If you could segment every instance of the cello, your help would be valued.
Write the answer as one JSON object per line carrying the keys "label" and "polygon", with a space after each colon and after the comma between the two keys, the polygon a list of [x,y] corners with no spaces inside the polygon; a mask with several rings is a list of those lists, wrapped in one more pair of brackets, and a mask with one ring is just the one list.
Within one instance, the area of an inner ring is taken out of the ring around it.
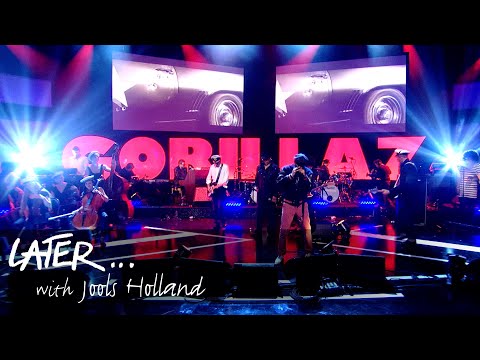
{"label": "cello", "polygon": [[107,180],[107,187],[106,185],[107,194],[111,199],[123,202],[127,208],[127,215],[128,219],[132,219],[134,214],[134,209],[133,205],[131,201],[128,197],[128,191],[130,184],[124,177],[120,176],[116,170],[117,164],[116,158],[118,157],[119,145],[115,142],[112,156],[111,171],[109,178]]}
{"label": "cello", "polygon": [[99,191],[98,185],[102,179],[101,176],[97,181],[91,192],[92,195],[87,198],[84,194],[82,201],[82,207],[77,210],[72,220],[72,224],[76,229],[81,230],[92,230],[96,229],[98,221],[98,211],[103,204],[106,200],[104,198],[101,194],[97,194],[97,192],[104,192],[101,187]]}

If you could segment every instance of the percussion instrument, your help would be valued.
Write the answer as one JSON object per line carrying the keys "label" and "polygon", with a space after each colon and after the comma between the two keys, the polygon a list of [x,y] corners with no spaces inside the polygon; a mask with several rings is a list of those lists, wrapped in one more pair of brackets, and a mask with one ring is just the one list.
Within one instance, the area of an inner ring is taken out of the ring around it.
{"label": "percussion instrument", "polygon": [[337,186],[336,185],[329,182],[326,186],[322,186],[321,189],[320,193],[320,197],[325,201],[332,203],[338,200],[340,193],[339,195],[339,190]]}

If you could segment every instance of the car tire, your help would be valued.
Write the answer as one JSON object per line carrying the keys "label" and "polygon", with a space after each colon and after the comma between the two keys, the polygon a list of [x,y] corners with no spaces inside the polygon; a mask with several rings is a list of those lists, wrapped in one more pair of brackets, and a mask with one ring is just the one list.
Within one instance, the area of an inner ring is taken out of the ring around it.
{"label": "car tire", "polygon": [[232,126],[239,127],[243,125],[243,105],[242,101],[238,96],[231,94],[215,94],[210,101],[207,114],[208,118],[208,124],[214,126]]}
{"label": "car tire", "polygon": [[376,124],[380,125],[393,124],[400,124],[406,122],[406,99],[404,94],[400,91],[396,89],[379,89],[381,90],[376,90],[369,93],[364,105],[363,112],[364,120],[366,124]]}

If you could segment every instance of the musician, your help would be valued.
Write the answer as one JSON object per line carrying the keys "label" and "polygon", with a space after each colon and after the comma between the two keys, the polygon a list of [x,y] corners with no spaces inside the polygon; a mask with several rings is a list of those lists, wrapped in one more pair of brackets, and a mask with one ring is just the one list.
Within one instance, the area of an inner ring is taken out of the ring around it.
{"label": "musician", "polygon": [[188,172],[184,159],[180,159],[178,162],[178,165],[174,168],[174,172],[173,187],[172,191],[177,191],[181,197],[182,203],[181,201],[181,205],[185,205],[185,199],[186,189],[184,185],[185,180],[187,176]]}
{"label": "musician", "polygon": [[87,157],[81,154],[80,149],[77,145],[72,148],[72,155],[68,160],[69,168],[73,168],[77,169],[76,175],[78,175],[82,176],[85,174],[87,166],[88,166],[88,161]]}
{"label": "musician", "polygon": [[275,261],[275,265],[280,265],[283,261],[286,250],[286,244],[288,232],[291,224],[295,216],[299,219],[304,243],[303,250],[308,258],[312,252],[312,236],[309,210],[308,197],[312,188],[312,171],[307,166],[309,160],[304,153],[299,153],[294,156],[294,163],[286,166],[282,167],[277,178],[277,184],[283,197],[282,213],[281,218],[280,231],[278,243],[278,255]]}
{"label": "musician", "polygon": [[102,187],[95,188],[94,181],[94,177],[91,175],[83,178],[81,181],[85,188],[81,195],[81,206],[78,210],[78,212],[85,211],[91,211],[93,206],[98,216],[98,220],[92,232],[93,237],[100,245],[103,249],[105,246],[105,239],[107,234],[108,222],[107,224],[108,217],[107,212],[104,211],[104,205],[110,200]]}
{"label": "musician", "polygon": [[21,202],[20,210],[25,219],[27,228],[31,227],[32,228],[38,225],[42,226],[47,224],[48,218],[48,214],[52,209],[52,204],[50,194],[40,183],[35,177],[29,177],[23,180],[23,196]]}
{"label": "musician", "polygon": [[[373,163],[375,167],[368,173],[366,175],[372,178],[372,187],[376,189],[390,189],[390,178],[391,172],[390,168],[381,161],[381,159],[375,159]],[[388,196],[382,192],[379,192],[374,195],[382,208],[390,204],[388,200]]]}
{"label": "musician", "polygon": [[[57,199],[59,204],[58,215],[69,213],[79,208],[81,199],[80,194],[79,188],[72,183],[65,181],[64,175],[63,171],[59,171],[53,174],[53,181],[52,185],[48,187],[51,197]],[[62,227],[66,227],[67,223],[64,223],[69,219],[63,218],[63,222]]]}
{"label": "musician", "polygon": [[104,171],[110,172],[112,171],[110,167],[104,164],[99,164],[100,153],[98,151],[94,150],[89,153],[87,158],[89,163],[84,174],[85,176],[89,176],[93,175],[94,176],[93,181],[95,181],[101,177],[103,177]]}
{"label": "musician", "polygon": [[255,235],[261,238],[263,225],[266,219],[267,225],[267,238],[275,238],[276,228],[276,203],[278,195],[276,180],[280,171],[278,165],[273,162],[272,157],[268,154],[263,154],[261,157],[261,164],[257,166],[255,180],[255,187],[257,191],[257,219]]}
{"label": "musician", "polygon": [[126,166],[118,171],[118,175],[119,175],[124,178],[129,182],[131,182],[133,177],[135,176],[135,175],[134,171],[133,173],[134,165],[133,163],[127,163]]}
{"label": "musician", "polygon": [[5,231],[8,229],[14,229],[14,222],[18,220],[20,216],[20,209],[21,201],[24,192],[19,186],[19,177],[14,172],[15,167],[13,163],[9,162],[2,162],[1,166],[0,181],[0,209],[2,212],[0,215],[0,230]]}
{"label": "musician", "polygon": [[178,161],[178,165],[174,168],[174,178],[173,180],[175,188],[180,186],[180,180],[185,180],[188,171],[186,166],[185,165],[185,159],[181,159]]}
{"label": "musician", "polygon": [[212,203],[214,221],[215,221],[214,231],[218,231],[226,226],[225,220],[224,203],[227,196],[227,190],[229,178],[229,166],[221,161],[221,155],[212,155],[210,159],[212,163],[209,170],[206,180],[207,188],[207,194],[211,197]]}
{"label": "musician", "polygon": [[380,192],[393,198],[396,198],[396,207],[395,228],[398,238],[406,239],[402,242],[407,246],[416,244],[416,237],[415,224],[420,212],[425,209],[422,205],[422,198],[418,178],[418,169],[415,163],[409,159],[409,151],[404,149],[396,149],[395,154],[396,158],[400,165],[399,176],[394,187],[390,189],[381,189]]}
{"label": "musician", "polygon": [[468,149],[463,154],[463,163],[459,168],[458,176],[456,180],[456,188],[459,204],[460,211],[459,214],[465,222],[472,224],[473,222],[474,212],[478,202],[478,186],[480,182],[480,157],[477,151],[473,149]]}
{"label": "musician", "polygon": [[317,178],[313,180],[315,180],[319,182],[321,184],[329,180],[330,178],[330,174],[329,165],[330,163],[329,159],[324,159],[322,162],[321,166],[316,169],[317,174]]}
{"label": "musician", "polygon": [[1,162],[0,183],[0,209],[3,210],[19,208],[22,195],[23,195],[23,190],[18,186],[19,178],[14,172],[15,168],[14,164],[10,162]]}
{"label": "musician", "polygon": [[379,189],[388,189],[390,186],[390,179],[391,171],[389,167],[383,163],[379,158],[373,161],[374,167],[369,173],[365,174],[373,179],[373,186]]}

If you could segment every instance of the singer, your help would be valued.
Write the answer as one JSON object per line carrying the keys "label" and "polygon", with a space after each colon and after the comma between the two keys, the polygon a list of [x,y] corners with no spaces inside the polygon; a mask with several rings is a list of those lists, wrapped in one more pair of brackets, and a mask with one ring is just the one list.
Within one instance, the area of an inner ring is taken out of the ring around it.
{"label": "singer", "polygon": [[310,219],[308,205],[308,196],[312,188],[312,179],[313,173],[311,169],[307,167],[308,159],[304,153],[299,153],[294,156],[294,163],[286,166],[282,167],[277,178],[277,184],[283,199],[281,219],[280,231],[277,249],[278,255],[275,261],[275,265],[282,265],[286,251],[286,240],[289,228],[295,216],[297,216],[301,225],[303,241],[303,249],[299,249],[299,254],[304,253],[306,257],[310,256],[312,251],[312,236]]}

